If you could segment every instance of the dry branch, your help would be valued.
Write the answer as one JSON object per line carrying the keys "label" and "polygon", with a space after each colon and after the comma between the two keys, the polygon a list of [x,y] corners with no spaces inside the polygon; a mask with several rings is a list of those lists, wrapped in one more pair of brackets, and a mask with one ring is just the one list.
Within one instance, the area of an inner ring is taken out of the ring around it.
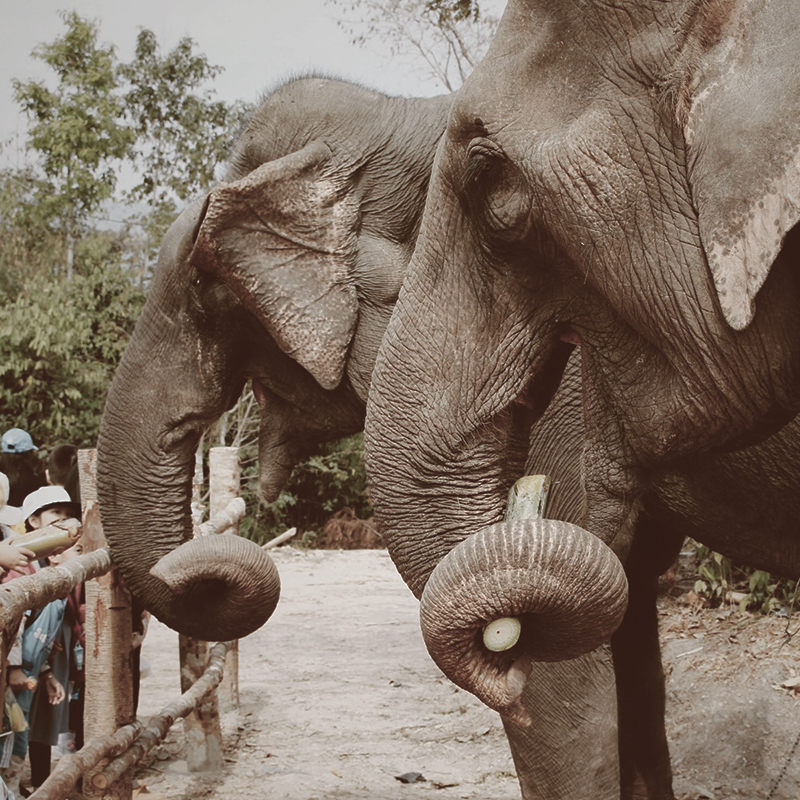
{"label": "dry branch", "polygon": [[162,741],[176,720],[187,716],[193,709],[197,707],[202,699],[221,682],[224,671],[225,657],[230,643],[218,643],[212,648],[209,663],[202,677],[173,703],[165,707],[160,713],[149,720],[146,728],[126,752],[114,759],[100,772],[93,777],[92,782],[98,789],[103,789],[115,781],[128,769],[142,760],[148,752]]}
{"label": "dry branch", "polygon": [[271,549],[276,547],[295,536],[297,532],[297,528],[293,527],[261,546],[263,550]]}

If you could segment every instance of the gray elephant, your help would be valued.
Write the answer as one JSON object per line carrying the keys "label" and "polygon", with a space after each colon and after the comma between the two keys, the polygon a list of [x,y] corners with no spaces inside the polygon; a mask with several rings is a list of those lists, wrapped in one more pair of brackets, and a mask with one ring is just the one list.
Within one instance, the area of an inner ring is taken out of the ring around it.
{"label": "gray elephant", "polygon": [[[551,664],[535,666],[525,690],[524,707],[535,712],[533,729],[525,740],[509,735],[519,746],[514,750],[525,798],[580,798],[673,800],[671,772],[664,719],[665,691],[659,644],[656,602],[659,576],[673,563],[686,535],[717,549],[725,548],[744,561],[778,575],[797,579],[800,545],[796,534],[800,505],[800,417],[795,417],[780,431],[764,441],[735,452],[699,455],[689,463],[661,472],[645,494],[625,567],[629,583],[628,609],[622,623],[610,639],[614,678],[613,688],[606,679],[609,654],[602,649],[561,665],[558,674],[569,707],[578,707],[591,717],[593,751],[576,764],[562,751],[562,765],[551,766],[549,776],[525,767],[551,757],[559,738],[547,736],[539,717],[544,696],[546,713],[558,691]],[[532,428],[526,471],[548,473],[555,481],[547,516],[572,523],[581,519],[585,498],[581,485],[581,455],[584,443],[580,350],[572,355],[551,405]],[[558,716],[547,720],[562,735],[580,727]],[[597,709],[612,707],[607,692],[616,691],[617,711],[602,718]],[[615,750],[619,745],[619,774],[615,780]],[[513,732],[516,723],[505,721],[506,729]]]}
{"label": "gray elephant", "polygon": [[261,626],[276,605],[278,586],[271,562],[254,543],[234,537],[192,538],[190,506],[194,452],[203,431],[234,403],[249,379],[262,410],[259,444],[261,493],[268,500],[275,499],[296,462],[313,444],[355,433],[363,428],[367,387],[379,343],[393,307],[418,227],[436,144],[444,128],[451,98],[395,99],[340,81],[309,77],[286,84],[264,100],[237,141],[225,181],[186,209],[166,233],[149,297],[109,391],[98,441],[98,493],[104,528],[114,559],[133,594],[162,621],[188,635],[207,640],[239,638]]}
{"label": "gray elephant", "polygon": [[[583,540],[573,525],[502,524],[508,488],[525,469],[529,431],[550,403],[573,348],[581,347],[581,503],[572,520],[610,546],[629,568],[673,548],[672,524],[704,509],[710,491],[721,515],[730,500],[708,466],[722,463],[747,480],[749,455],[720,455],[763,441],[795,417],[800,403],[800,299],[798,283],[800,198],[800,94],[797,90],[800,4],[749,0],[729,4],[683,0],[623,4],[510,0],[489,53],[458,93],[438,153],[422,225],[406,281],[378,357],[368,404],[366,440],[372,498],[389,550],[409,586],[421,598],[429,648],[462,646],[452,677],[512,719],[525,723],[531,715],[518,700],[532,658],[571,656],[580,643],[561,635],[559,654],[529,610],[531,551],[572,557],[572,572],[564,578],[557,561],[544,585],[564,590],[552,603],[577,609],[558,623],[587,635],[608,635],[618,623],[623,585],[581,581],[570,550]],[[733,511],[724,511],[734,528],[700,527],[697,538],[738,559],[783,574],[800,574],[796,525],[744,527]],[[622,797],[671,797],[668,762],[653,766],[637,753],[630,715],[620,706]],[[523,632],[518,644],[501,655],[482,652],[476,630],[496,616],[521,615]],[[462,621],[443,597],[469,576],[472,601],[458,604]],[[618,671],[623,667],[629,614],[614,648]],[[764,444],[760,459],[787,450],[780,436]],[[450,638],[447,630],[464,622],[463,639]],[[574,594],[589,607],[571,606]]]}

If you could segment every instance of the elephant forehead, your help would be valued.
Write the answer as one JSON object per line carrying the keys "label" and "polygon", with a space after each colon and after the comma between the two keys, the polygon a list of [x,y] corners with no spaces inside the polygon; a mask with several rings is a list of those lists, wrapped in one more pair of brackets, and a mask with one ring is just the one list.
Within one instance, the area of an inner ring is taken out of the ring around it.
{"label": "elephant forehead", "polygon": [[456,96],[451,119],[457,127],[465,129],[483,128],[490,136],[512,133],[519,134],[533,125],[538,131],[561,126],[565,118],[575,118],[585,104],[593,79],[591,75],[572,65],[574,59],[564,51],[569,49],[539,32],[517,50],[504,50],[498,55],[490,51]]}

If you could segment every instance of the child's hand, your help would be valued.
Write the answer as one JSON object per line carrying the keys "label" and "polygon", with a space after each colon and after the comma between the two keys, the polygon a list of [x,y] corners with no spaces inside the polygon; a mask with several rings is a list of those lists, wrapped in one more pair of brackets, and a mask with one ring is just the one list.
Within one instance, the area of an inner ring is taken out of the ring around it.
{"label": "child's hand", "polygon": [[19,667],[15,667],[8,670],[7,679],[8,684],[12,691],[18,693],[28,688],[28,675]]}
{"label": "child's hand", "polygon": [[0,541],[0,566],[5,570],[24,570],[30,562],[36,558],[35,553],[27,548],[14,546],[10,541]]}
{"label": "child's hand", "polygon": [[52,705],[59,705],[65,698],[65,693],[64,688],[52,671],[47,674],[45,683],[47,691],[49,703]]}

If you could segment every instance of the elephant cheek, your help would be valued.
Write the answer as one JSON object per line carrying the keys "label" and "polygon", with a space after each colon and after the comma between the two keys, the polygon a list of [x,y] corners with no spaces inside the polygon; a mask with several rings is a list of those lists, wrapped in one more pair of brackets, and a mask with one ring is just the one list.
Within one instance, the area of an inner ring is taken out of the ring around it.
{"label": "elephant cheek", "polygon": [[[627,583],[621,563],[603,542],[577,526],[552,520],[525,520],[495,524],[465,539],[439,563],[430,578],[421,597],[420,616],[425,643],[434,662],[456,684],[469,691],[505,717],[525,726],[532,720],[520,699],[533,662],[568,660],[593,650],[609,639],[622,620],[627,604]],[[521,624],[518,640],[507,648],[492,652],[483,641],[486,627],[503,618],[516,618]]]}

